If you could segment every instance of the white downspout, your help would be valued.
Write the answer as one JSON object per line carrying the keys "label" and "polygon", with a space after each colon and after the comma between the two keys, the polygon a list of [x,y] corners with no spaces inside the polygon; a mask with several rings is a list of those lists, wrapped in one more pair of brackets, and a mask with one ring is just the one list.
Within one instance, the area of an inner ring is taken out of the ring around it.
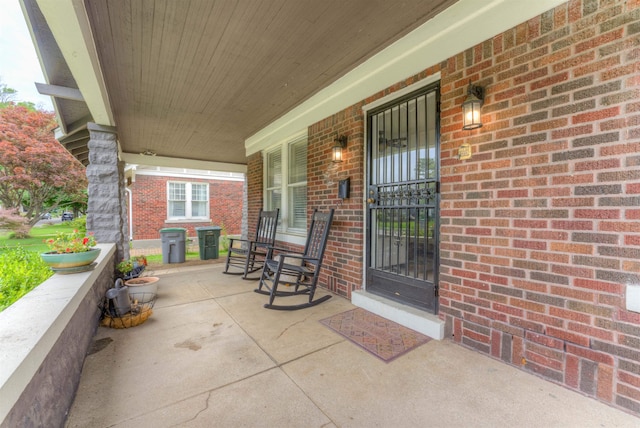
{"label": "white downspout", "polygon": [[133,239],[132,232],[133,209],[132,204],[132,192],[130,188],[126,187],[125,188],[125,189],[128,194],[128,205],[129,216],[128,220],[129,228],[129,239],[130,243]]}

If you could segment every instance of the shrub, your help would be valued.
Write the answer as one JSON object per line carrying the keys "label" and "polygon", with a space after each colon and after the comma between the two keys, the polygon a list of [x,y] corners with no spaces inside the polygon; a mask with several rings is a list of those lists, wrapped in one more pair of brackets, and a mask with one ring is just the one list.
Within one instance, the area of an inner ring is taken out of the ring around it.
{"label": "shrub", "polygon": [[40,257],[38,253],[27,251],[23,248],[19,246],[7,249],[0,254],[0,265],[2,268],[0,271],[0,312],[6,308],[50,277],[53,273]]}
{"label": "shrub", "polygon": [[86,216],[81,216],[83,217],[78,217],[68,223],[74,229],[82,232],[86,232]]}
{"label": "shrub", "polygon": [[29,237],[29,232],[30,228],[27,219],[21,215],[15,210],[0,209],[0,229],[8,229],[11,231],[10,235],[10,239],[24,239]]}
{"label": "shrub", "polygon": [[221,223],[221,229],[220,244],[221,248],[225,251],[229,251],[229,246],[230,240],[228,236],[226,228],[224,224],[225,223]]}

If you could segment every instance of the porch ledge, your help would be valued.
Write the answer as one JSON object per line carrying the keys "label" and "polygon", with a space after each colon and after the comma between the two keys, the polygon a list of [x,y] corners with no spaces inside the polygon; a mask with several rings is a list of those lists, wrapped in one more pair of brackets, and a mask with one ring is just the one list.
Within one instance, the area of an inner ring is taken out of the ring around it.
{"label": "porch ledge", "polygon": [[[52,351],[83,303],[91,293],[97,283],[99,289],[106,285],[107,279],[104,275],[108,276],[110,281],[113,274],[113,260],[115,252],[115,244],[102,244],[97,246],[102,249],[95,270],[68,275],[55,274],[12,305],[0,313],[0,396],[0,426],[7,422],[7,417],[23,395],[25,400],[31,398],[25,392],[41,370],[46,359],[51,357]],[[89,323],[83,327],[86,329],[96,328]],[[98,314],[97,306],[93,311]],[[88,335],[93,336],[93,329]]]}
{"label": "porch ledge", "polygon": [[367,292],[363,290],[352,291],[351,301],[354,305],[360,307],[385,318],[437,340],[444,340],[445,323],[436,316],[382,297]]}

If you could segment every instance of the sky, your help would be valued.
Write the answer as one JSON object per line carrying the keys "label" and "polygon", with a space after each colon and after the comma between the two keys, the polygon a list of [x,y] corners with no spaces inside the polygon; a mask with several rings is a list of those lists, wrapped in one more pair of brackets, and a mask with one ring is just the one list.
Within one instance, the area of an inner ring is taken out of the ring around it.
{"label": "sky", "polygon": [[17,102],[24,101],[32,102],[39,108],[44,110],[53,111],[51,97],[40,95],[35,88],[35,82],[46,83],[35,49],[18,0],[0,0],[0,81],[18,92],[13,100]]}

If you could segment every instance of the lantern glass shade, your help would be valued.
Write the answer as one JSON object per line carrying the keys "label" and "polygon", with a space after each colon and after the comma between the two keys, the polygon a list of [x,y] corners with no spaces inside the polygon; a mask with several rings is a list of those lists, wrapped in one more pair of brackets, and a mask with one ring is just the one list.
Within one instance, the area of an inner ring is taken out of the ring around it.
{"label": "lantern glass shade", "polygon": [[332,162],[342,162],[343,160],[343,156],[342,146],[340,145],[335,145],[333,148],[332,158]]}
{"label": "lantern glass shade", "polygon": [[473,94],[469,94],[465,101],[464,101],[462,105],[463,115],[463,130],[470,130],[482,127],[481,116],[481,107],[482,101]]}

